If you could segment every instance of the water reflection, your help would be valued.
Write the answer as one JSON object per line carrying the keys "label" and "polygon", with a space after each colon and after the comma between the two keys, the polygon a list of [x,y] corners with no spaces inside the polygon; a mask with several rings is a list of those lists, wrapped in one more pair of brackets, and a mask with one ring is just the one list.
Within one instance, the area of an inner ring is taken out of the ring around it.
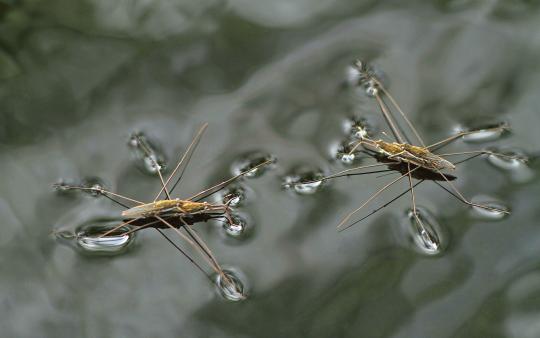
{"label": "water reflection", "polygon": [[416,213],[410,208],[406,213],[408,221],[408,226],[406,228],[410,238],[415,245],[415,248],[421,253],[429,255],[434,255],[440,253],[445,243],[443,243],[443,231],[441,226],[434,215],[424,208],[420,206],[417,206]]}
{"label": "water reflection", "polygon": [[216,274],[215,279],[217,288],[219,293],[224,299],[235,302],[240,301],[247,299],[248,295],[248,289],[245,282],[246,278],[238,269],[231,268],[227,268],[223,270],[224,274]]}
{"label": "water reflection", "polygon": [[[88,222],[78,227],[73,232],[66,228],[57,230],[54,233],[57,238],[72,246],[76,243],[76,248],[83,253],[93,255],[115,255],[124,253],[129,246],[133,244],[136,236],[135,232],[126,235],[125,233],[130,230],[130,227],[125,226],[115,229],[123,222],[119,221],[109,221],[97,220]],[[113,233],[109,231],[116,229]]]}

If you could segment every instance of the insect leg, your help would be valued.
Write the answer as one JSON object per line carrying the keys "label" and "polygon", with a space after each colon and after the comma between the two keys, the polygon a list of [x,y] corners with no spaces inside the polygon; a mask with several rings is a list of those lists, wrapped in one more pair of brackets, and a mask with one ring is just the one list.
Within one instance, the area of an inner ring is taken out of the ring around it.
{"label": "insect leg", "polygon": [[466,199],[460,192],[453,183],[449,181],[443,173],[439,170],[436,171],[445,179],[445,180],[449,185],[455,194],[455,196],[453,193],[453,196],[457,197],[460,201],[470,206],[481,208],[486,210],[498,212],[507,214],[511,214],[510,213],[509,211],[497,208],[471,202]]}
{"label": "insect leg", "polygon": [[[334,174],[324,177],[319,180],[312,182],[315,182],[327,180],[334,178],[341,177],[350,172],[363,169],[381,166],[393,164],[395,164],[395,162],[389,162],[387,163],[379,163],[361,166],[356,167],[343,170]],[[303,182],[303,184],[308,183],[313,183],[311,182]]]}
{"label": "insect leg", "polygon": [[382,113],[394,136],[399,143],[405,143],[404,139],[399,130],[394,123],[393,120],[392,116],[386,105],[382,99],[379,94],[375,94],[375,97],[377,101],[379,107]]}
{"label": "insect leg", "polygon": [[403,151],[399,152],[395,154],[390,155],[386,158],[391,159],[392,159],[397,157],[405,153],[407,151]]}
{"label": "insect leg", "polygon": [[163,186],[158,193],[154,199],[156,201],[169,183],[172,178],[177,172],[184,162],[185,164],[179,176],[169,192],[171,193],[176,187],[182,178],[186,168],[201,138],[203,133],[207,129],[208,123],[204,123],[200,128],[192,141],[186,150],[174,169],[168,177]]}
{"label": "insect leg", "polygon": [[272,160],[268,160],[257,165],[252,168],[238,174],[209,188],[197,193],[186,200],[195,201],[199,201],[213,194],[222,189],[237,179],[241,177],[247,173],[269,164],[273,162]]}
{"label": "insect leg", "polygon": [[184,224],[183,228],[188,234],[199,246],[202,250],[214,264],[217,267],[221,270],[221,268],[215,257],[209,248],[193,229],[191,227],[181,216],[180,218],[181,222]]}
{"label": "insect leg", "polygon": [[[370,213],[363,217],[357,220],[353,223],[351,224],[353,225],[362,221],[368,218],[384,208],[388,206],[398,199],[405,195],[407,193],[412,189],[408,187],[408,189],[404,191],[397,195],[389,201],[373,210]],[[417,187],[420,184],[426,180],[420,180],[413,185],[413,187]]]}
{"label": "insect leg", "polygon": [[201,271],[213,284],[213,281],[209,275],[207,273],[191,256],[175,243],[159,229],[155,228],[159,233],[183,255]]}
{"label": "insect leg", "polygon": [[414,219],[415,217],[416,223],[420,228],[421,236],[423,237],[427,236],[432,243],[436,243],[439,241],[425,228],[424,224],[418,215],[416,204],[414,189],[414,186],[412,182],[412,178],[410,165],[411,164],[407,163],[408,169],[408,173],[409,189],[411,193],[411,198],[413,213]]}
{"label": "insect leg", "polygon": [[390,94],[382,85],[379,81],[375,79],[376,82],[385,95],[389,99],[392,104],[398,111],[409,127],[414,134],[417,139],[424,148],[425,144],[423,140],[416,129],[411,122],[406,116],[402,109]]}
{"label": "insect leg", "polygon": [[113,196],[116,197],[138,204],[144,204],[143,202],[130,198],[126,196],[122,195],[100,188],[89,187],[79,186],[66,185],[59,183],[55,183],[52,187],[59,189],[72,190],[89,191],[100,194]]}
{"label": "insect leg", "polygon": [[509,126],[505,125],[500,125],[502,126],[499,126],[487,129],[480,130],[466,131],[460,132],[447,138],[430,145],[425,148],[432,151],[433,151],[447,145],[452,142],[464,136],[482,132],[491,131],[500,131],[507,130]]}
{"label": "insect leg", "polygon": [[123,236],[125,236],[138,231],[142,230],[155,224],[161,223],[161,221],[157,220],[155,221],[153,221],[140,226],[138,226],[126,232],[122,233]]}
{"label": "insect leg", "polygon": [[201,248],[201,247],[196,244],[188,237],[183,233],[176,228],[167,221],[161,217],[157,215],[155,217],[170,228],[174,230],[177,234],[189,244],[205,259],[216,273],[220,273],[221,275],[221,269],[220,267],[215,265],[213,261],[207,257],[207,256]]}
{"label": "insect leg", "polygon": [[[141,219],[140,216],[139,218],[135,218],[128,221],[124,222],[117,226],[98,236],[97,238],[101,238],[105,237],[119,229],[136,221]],[[127,234],[125,232],[121,234],[123,235]]]}
{"label": "insect leg", "polygon": [[337,227],[339,231],[343,231],[353,225],[351,224],[347,226],[344,226],[347,221],[355,214],[363,208],[371,201],[392,185],[404,178],[404,177],[418,169],[420,167],[417,167],[393,180],[389,183],[384,186],[376,192],[369,197],[362,205],[350,213],[346,215],[343,219],[338,225]]}
{"label": "insect leg", "polygon": [[189,224],[180,216],[180,220],[184,223],[184,228],[193,239],[202,249],[202,250],[214,264],[214,268],[219,275],[228,283],[233,286],[234,284],[227,274],[226,275],[219,263],[208,247],[197,234],[196,232],[192,230]]}
{"label": "insect leg", "polygon": [[152,155],[150,150],[149,150],[144,142],[139,142],[140,146],[152,163],[152,164],[156,169],[160,180],[162,185],[162,188],[165,192],[169,200],[171,199],[170,195],[167,189],[161,172],[162,168],[161,167],[156,161]]}
{"label": "insect leg", "polygon": [[369,146],[369,143],[363,140],[360,140],[349,150],[348,155],[349,155],[353,154],[358,148],[359,146],[363,144],[368,144]]}
{"label": "insect leg", "polygon": [[488,155],[492,155],[508,159],[515,159],[523,161],[526,161],[526,159],[518,156],[512,155],[508,155],[490,151],[486,150],[476,150],[474,151],[468,151],[451,153],[437,154],[437,156],[443,157],[447,156],[466,155],[473,154],[484,155],[482,154]]}
{"label": "insect leg", "polygon": [[231,214],[231,210],[229,205],[227,204],[232,201],[230,201],[226,204],[218,207],[214,210],[222,210],[223,214],[223,218],[224,216],[225,218],[230,225],[234,225],[235,224]]}

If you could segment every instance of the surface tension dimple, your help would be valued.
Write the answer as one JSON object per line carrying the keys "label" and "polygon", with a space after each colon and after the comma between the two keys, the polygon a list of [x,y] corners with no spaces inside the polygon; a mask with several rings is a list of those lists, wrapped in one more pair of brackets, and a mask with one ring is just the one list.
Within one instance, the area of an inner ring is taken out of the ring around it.
{"label": "surface tension dimple", "polygon": [[131,134],[127,145],[132,149],[132,153],[138,168],[146,174],[157,175],[159,169],[163,173],[166,168],[166,159],[164,154],[156,143],[148,139],[148,138],[143,132],[135,132]]}

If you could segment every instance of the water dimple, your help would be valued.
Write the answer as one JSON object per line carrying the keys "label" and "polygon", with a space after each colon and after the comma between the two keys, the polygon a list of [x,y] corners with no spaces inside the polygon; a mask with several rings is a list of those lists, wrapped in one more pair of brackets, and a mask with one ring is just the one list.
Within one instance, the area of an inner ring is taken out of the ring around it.
{"label": "water dimple", "polygon": [[284,189],[291,190],[302,195],[307,195],[316,193],[321,187],[323,182],[324,176],[321,171],[304,168],[297,168],[290,174],[284,177],[282,185]]}
{"label": "water dimple", "polygon": [[[509,126],[505,123],[497,123],[499,124],[488,125],[477,128],[471,128],[464,131],[469,132],[473,132],[473,133],[462,136],[463,141],[469,143],[476,143],[487,142],[491,141],[496,140],[507,134],[509,130]],[[457,132],[463,131],[458,128]]]}
{"label": "water dimple", "polygon": [[245,284],[242,280],[246,278],[238,270],[228,269],[224,269],[222,274],[216,274],[215,282],[218,292],[224,299],[235,302],[245,300],[247,297],[247,290]]}
{"label": "water dimple", "polygon": [[382,71],[377,67],[373,65],[363,61],[358,60],[347,68],[346,75],[346,80],[350,85],[355,86],[359,86],[364,89],[366,95],[370,97],[376,96],[379,92],[381,83],[383,86],[385,82],[385,77]]}
{"label": "water dimple", "polygon": [[166,168],[166,160],[165,156],[156,143],[148,139],[148,138],[143,132],[135,132],[131,134],[128,143],[129,147],[132,149],[132,153],[138,168],[146,174],[157,175],[159,169],[163,173]]}
{"label": "water dimple", "polygon": [[476,196],[470,201],[477,205],[473,207],[474,213],[478,218],[488,220],[500,220],[506,218],[510,213],[510,209],[505,205],[501,202],[497,201],[492,198],[486,196],[480,195],[482,196]]}
{"label": "water dimple", "polygon": [[65,230],[60,230],[58,231],[53,231],[55,232],[51,233],[59,239],[66,240],[72,240],[76,239],[76,234],[71,231]]}
{"label": "water dimple", "polygon": [[76,231],[73,237],[76,241],[79,248],[88,253],[111,254],[117,254],[125,251],[125,250],[133,241],[135,237],[135,233],[125,234],[130,228],[127,226],[123,226],[106,236],[100,237],[120,224],[113,222],[107,222],[105,223],[93,223],[81,226]]}
{"label": "water dimple", "polygon": [[52,185],[54,190],[59,194],[69,194],[74,192],[74,190],[69,188],[72,186],[76,186],[77,184],[75,181],[67,179],[62,178]]}
{"label": "water dimple", "polygon": [[81,182],[80,186],[92,189],[90,190],[83,190],[83,191],[91,196],[96,197],[97,197],[101,195],[101,191],[105,189],[105,185],[101,179],[97,177],[85,177]]}
{"label": "water dimple", "polygon": [[368,137],[375,133],[375,129],[374,124],[370,122],[367,118],[363,117],[353,117],[346,119],[343,123],[343,128],[345,133],[352,137],[356,139],[360,139]]}
{"label": "water dimple", "polygon": [[360,158],[362,148],[356,146],[357,142],[348,140],[345,140],[340,143],[332,146],[330,150],[332,156],[344,164],[350,165],[358,161]]}
{"label": "water dimple", "polygon": [[234,184],[229,186],[222,190],[216,193],[214,198],[217,203],[226,204],[232,207],[238,207],[246,204],[246,203],[252,195],[252,191],[238,184]]}
{"label": "water dimple", "polygon": [[528,158],[521,150],[508,150],[494,149],[492,154],[487,157],[489,163],[499,169],[509,172],[513,182],[523,183],[531,180],[534,176],[534,172],[527,164]]}
{"label": "water dimple", "polygon": [[371,81],[367,81],[364,85],[364,88],[367,96],[371,97],[375,97],[379,92],[379,85],[373,80],[369,80]]}
{"label": "water dimple", "polygon": [[232,223],[225,219],[221,219],[221,224],[225,234],[236,239],[244,239],[248,237],[250,228],[252,228],[253,225],[249,218],[246,214],[235,212],[231,213]]}
{"label": "water dimple", "polygon": [[[253,152],[244,155],[233,163],[231,167],[231,171],[233,175],[238,175],[245,172],[244,177],[253,178],[258,177],[262,175],[268,170],[273,167],[273,163],[275,163],[276,159],[273,155],[268,153],[262,152]],[[267,161],[271,161],[272,163],[258,167],[257,166],[262,164]]]}
{"label": "water dimple", "polygon": [[436,219],[435,216],[425,209],[421,207],[416,207],[416,217],[412,208],[406,211],[408,222],[408,232],[417,250],[424,254],[433,255],[440,253],[442,250],[443,243],[441,234],[442,230],[441,226]]}

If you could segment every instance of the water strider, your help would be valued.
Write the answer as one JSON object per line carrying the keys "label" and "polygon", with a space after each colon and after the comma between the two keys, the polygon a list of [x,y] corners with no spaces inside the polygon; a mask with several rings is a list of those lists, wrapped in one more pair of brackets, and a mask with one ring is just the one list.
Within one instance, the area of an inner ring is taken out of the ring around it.
{"label": "water strider", "polygon": [[[466,151],[450,153],[436,153],[434,152],[463,137],[473,137],[479,134],[502,134],[508,130],[508,125],[502,124],[481,130],[463,131],[430,145],[426,145],[419,133],[400,107],[371,69],[363,61],[358,61],[353,64],[353,68],[356,72],[355,84],[364,86],[368,95],[376,99],[380,111],[393,135],[394,140],[373,139],[369,137],[368,133],[357,133],[358,139],[351,144],[350,155],[360,147],[378,161],[378,163],[347,169],[320,179],[320,182],[340,177],[360,175],[384,172],[397,172],[402,174],[385,185],[373,194],[356,209],[345,216],[337,226],[338,230],[344,230],[374,214],[408,192],[410,192],[412,208],[410,215],[414,218],[420,229],[421,236],[436,240],[424,226],[417,208],[414,188],[426,180],[434,181],[440,187],[460,201],[470,206],[498,214],[509,214],[508,210],[494,206],[472,202],[463,195],[452,182],[456,177],[447,172],[455,170],[457,165],[480,155],[486,155],[522,161],[526,159],[485,150]],[[408,189],[366,216],[355,220],[350,219],[374,199],[391,186],[406,178],[408,179]],[[390,107],[394,108],[405,122],[417,144],[413,144],[410,137],[403,133],[403,128],[397,124]],[[472,155],[467,158],[457,162],[452,162],[447,158],[458,155]],[[357,172],[358,170],[387,166],[388,169]]]}
{"label": "water strider", "polygon": [[[180,182],[191,158],[204,132],[208,128],[206,123],[199,130],[191,143],[166,181],[162,174],[162,166],[152,154],[152,150],[147,147],[145,142],[136,140],[145,154],[145,158],[149,158],[153,170],[159,177],[162,187],[151,202],[145,203],[117,193],[105,190],[100,186],[79,186],[60,183],[54,186],[62,190],[80,190],[104,196],[127,209],[121,213],[124,222],[106,231],[95,236],[95,240],[103,240],[120,236],[126,236],[146,228],[154,228],[190,261],[219,287],[227,290],[224,294],[236,294],[227,299],[237,300],[244,299],[245,295],[241,283],[223,269],[212,252],[193,228],[193,224],[207,221],[211,219],[222,219],[233,227],[235,222],[231,212],[232,199],[224,203],[213,203],[204,200],[225,188],[239,178],[270,164],[272,160],[264,161],[245,170],[230,178],[197,193],[187,198],[174,198],[170,195]],[[196,251],[217,275],[217,280],[212,280],[200,264],[183,249],[170,239],[161,229],[171,229]],[[178,177],[169,189],[173,179],[178,172]]]}

